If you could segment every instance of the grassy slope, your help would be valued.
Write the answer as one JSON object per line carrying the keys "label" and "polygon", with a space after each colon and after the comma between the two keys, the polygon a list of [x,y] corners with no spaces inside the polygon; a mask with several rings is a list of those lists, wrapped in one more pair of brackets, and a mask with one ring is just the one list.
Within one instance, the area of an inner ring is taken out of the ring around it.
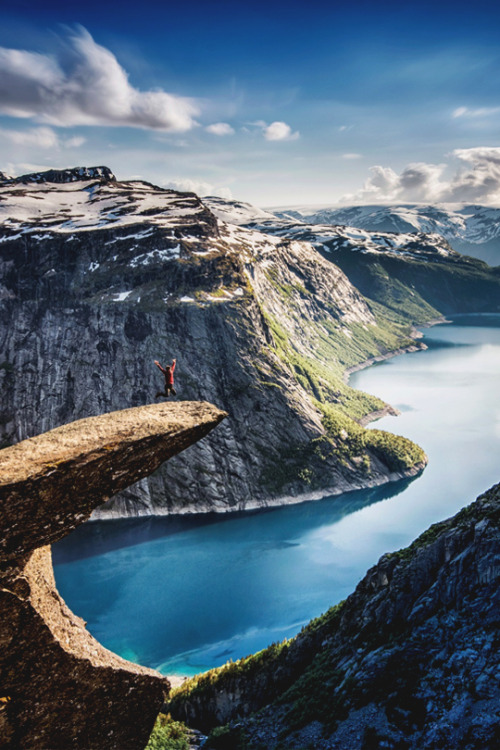
{"label": "grassy slope", "polygon": [[[262,476],[262,482],[277,493],[291,477],[303,481],[312,490],[319,488],[324,477],[323,463],[336,454],[344,466],[352,461],[368,479],[374,455],[392,471],[404,472],[426,461],[425,453],[417,446],[405,438],[382,431],[366,430],[358,424],[358,420],[385,407],[385,403],[377,397],[352,388],[345,380],[345,369],[376,356],[414,345],[415,341],[410,335],[412,320],[423,321],[438,317],[439,312],[424,302],[415,301],[407,317],[377,303],[368,301],[377,325],[363,325],[359,323],[341,324],[336,316],[326,314],[321,318],[307,321],[308,346],[299,348],[295,340],[275,316],[263,309],[263,315],[272,333],[275,351],[285,366],[292,371],[297,381],[312,398],[315,405],[323,415],[324,436],[292,451],[287,450],[269,473]],[[300,307],[300,296],[306,291],[281,283],[276,274],[269,274],[268,278],[292,316]]]}

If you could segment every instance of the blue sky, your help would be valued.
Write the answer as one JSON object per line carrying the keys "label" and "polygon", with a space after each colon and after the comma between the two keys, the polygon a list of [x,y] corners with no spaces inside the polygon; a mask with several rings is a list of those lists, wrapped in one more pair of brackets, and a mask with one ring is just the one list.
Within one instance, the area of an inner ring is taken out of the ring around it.
{"label": "blue sky", "polygon": [[121,178],[140,177],[161,185],[229,196],[263,205],[393,202],[464,201],[500,205],[500,114],[498,33],[500,10],[494,2],[351,2],[349,6],[334,2],[188,2],[66,2],[20,0],[0,9],[0,171],[17,174],[41,168],[106,164]]}

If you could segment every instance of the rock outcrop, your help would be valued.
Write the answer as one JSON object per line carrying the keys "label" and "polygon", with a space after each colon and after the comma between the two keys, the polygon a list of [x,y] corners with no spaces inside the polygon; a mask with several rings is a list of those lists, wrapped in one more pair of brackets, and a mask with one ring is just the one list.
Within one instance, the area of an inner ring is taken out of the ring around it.
{"label": "rock outcrop", "polygon": [[88,750],[96,748],[122,750],[143,748],[169,688],[169,681],[152,670],[129,663],[104,648],[86,631],[84,622],[69,610],[56,591],[49,545],[88,518],[94,508],[116,492],[154,471],[163,462],[200,439],[221,421],[226,414],[207,403],[185,402],[135,408],[82,420],[22,442],[0,452],[0,508],[1,530],[0,557],[0,745],[4,747],[61,750]]}
{"label": "rock outcrop", "polygon": [[0,181],[4,181],[10,184],[49,183],[63,184],[88,179],[98,179],[115,181],[116,179],[114,175],[108,167],[104,166],[99,166],[95,167],[78,167],[60,170],[50,170],[26,174],[19,177],[10,177],[0,172]]}
{"label": "rock outcrop", "polygon": [[499,579],[500,575],[500,485],[495,486],[454,517],[431,527],[408,548],[382,557],[348,599],[305,627],[296,638],[186,683],[170,701],[170,712],[204,731],[230,721],[226,730],[219,730],[235,750],[240,747],[272,750],[276,747],[355,750],[374,748],[452,748],[495,750],[500,738],[500,699],[498,636],[500,621]]}

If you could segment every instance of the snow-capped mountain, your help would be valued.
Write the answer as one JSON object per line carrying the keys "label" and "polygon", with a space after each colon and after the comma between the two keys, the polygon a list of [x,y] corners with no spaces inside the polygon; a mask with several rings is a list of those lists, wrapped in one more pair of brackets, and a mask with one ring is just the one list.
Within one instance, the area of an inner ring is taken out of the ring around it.
{"label": "snow-capped mountain", "polygon": [[[499,308],[497,268],[491,269],[482,261],[455,251],[442,233],[420,232],[412,225],[406,224],[408,231],[383,231],[384,225],[379,229],[369,230],[347,224],[321,223],[309,223],[309,217],[292,215],[283,211],[271,218],[249,204],[221,199],[204,198],[203,202],[221,220],[234,222],[261,235],[309,243],[326,258],[342,269],[355,286],[365,297],[391,309],[404,319],[418,321],[436,317],[436,311],[448,314],[462,309],[467,298],[472,310],[486,309],[495,310]],[[332,218],[323,211],[313,216],[318,220]],[[428,223],[428,229],[441,228],[438,224]],[[349,219],[349,214],[336,219]]]}
{"label": "snow-capped mountain", "polygon": [[[299,218],[292,212],[280,212],[275,215],[252,206],[251,204],[218,198],[209,197],[202,199],[205,205],[221,220],[274,236],[310,242],[315,248],[323,252],[334,252],[340,249],[346,249],[362,253],[403,255],[407,257],[434,258],[439,255],[445,257],[455,254],[441,233],[417,231],[413,228],[398,232],[381,229],[369,231],[352,224],[324,221],[311,221],[305,216]],[[328,220],[328,214],[323,217]]]}
{"label": "snow-capped mountain", "polygon": [[[230,413],[209,443],[198,443],[146,480],[115,499],[105,512],[117,515],[242,509],[283,502],[280,498],[311,491],[311,480],[301,475],[306,454],[309,468],[316,461],[318,491],[366,486],[369,466],[370,484],[388,480],[395,470],[373,452],[363,466],[342,464],[337,455],[310,457],[306,447],[323,435],[322,414],[312,398],[328,393],[336,404],[360,402],[360,412],[378,410],[383,402],[357,393],[343,381],[340,369],[409,343],[404,332],[381,330],[365,299],[336,265],[306,244],[219,220],[195,194],[166,190],[142,181],[120,182],[105,168],[81,168],[6,179],[0,185],[0,442],[3,446],[74,419],[150,402],[161,385],[154,358],[166,363],[177,357],[176,382],[179,399],[208,400]],[[296,376],[291,356],[275,347],[274,320],[300,357],[300,372],[320,367],[321,383],[313,394],[307,381]],[[326,315],[332,330],[325,331],[322,322]],[[317,355],[320,336],[326,353]],[[414,463],[423,464],[419,451]]]}
{"label": "snow-capped mountain", "polygon": [[421,233],[439,234],[445,238],[456,251],[484,260],[491,265],[500,265],[500,208],[489,207],[477,205],[453,204],[421,205],[406,204],[404,205],[371,205],[340,208],[330,207],[306,207],[279,208],[272,211],[277,217],[290,220],[298,220],[311,224],[347,225],[374,232]]}
{"label": "snow-capped mountain", "polygon": [[192,224],[214,226],[214,218],[194,194],[183,194],[162,189],[141,181],[119,183],[108,168],[98,167],[37,173],[0,181],[0,224],[4,232],[23,235],[35,232],[55,232],[68,235],[75,231],[89,231],[101,228],[118,229],[143,223],[153,227],[172,230],[173,237],[177,228]]}

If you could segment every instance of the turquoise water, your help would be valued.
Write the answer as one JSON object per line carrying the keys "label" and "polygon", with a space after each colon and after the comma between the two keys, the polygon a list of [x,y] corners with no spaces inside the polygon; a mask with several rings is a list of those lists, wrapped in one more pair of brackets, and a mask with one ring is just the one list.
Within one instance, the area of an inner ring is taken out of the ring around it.
{"label": "turquoise water", "polygon": [[53,547],[57,586],[70,607],[88,622],[89,631],[109,648],[127,658],[170,674],[193,674],[247,654],[296,633],[302,625],[348,595],[368,569],[383,553],[405,546],[432,523],[450,516],[500,479],[500,316],[470,317],[423,331],[429,350],[397,357],[352,375],[351,382],[357,388],[374,393],[400,409],[400,417],[386,417],[374,425],[406,436],[418,442],[428,453],[429,465],[417,479],[319,501],[245,515],[180,518],[135,519],[87,524]]}

